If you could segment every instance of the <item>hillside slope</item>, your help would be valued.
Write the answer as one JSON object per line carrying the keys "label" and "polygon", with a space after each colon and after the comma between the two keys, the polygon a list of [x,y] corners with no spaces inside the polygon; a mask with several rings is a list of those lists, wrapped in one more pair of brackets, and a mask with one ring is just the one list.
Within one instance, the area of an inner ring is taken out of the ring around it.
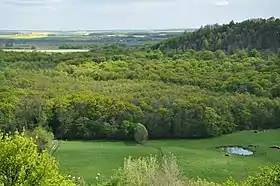
{"label": "hillside slope", "polygon": [[280,128],[280,55],[272,54],[266,57],[255,55],[260,57],[249,57],[245,55],[224,55],[221,59],[219,53],[210,51],[188,52],[176,55],[172,59],[155,52],[148,52],[114,47],[83,53],[56,54],[32,53],[18,53],[0,52],[0,129],[7,132],[22,128],[31,129],[37,126],[41,126],[52,129],[56,138],[85,140],[100,139],[133,139],[134,123],[141,123],[145,125],[149,133],[149,139],[168,138],[196,138],[217,136],[241,130]]}
{"label": "hillside slope", "polygon": [[226,51],[232,53],[237,49],[252,49],[267,50],[267,49],[275,51],[280,47],[280,19],[270,18],[268,19],[252,19],[244,21],[239,23],[234,23],[232,20],[229,24],[221,25],[209,25],[201,28],[195,32],[191,32],[185,33],[181,36],[166,40],[161,42],[157,44],[152,48],[159,49],[163,51],[172,50],[183,50],[187,49],[202,50],[204,49],[214,51],[221,49]]}

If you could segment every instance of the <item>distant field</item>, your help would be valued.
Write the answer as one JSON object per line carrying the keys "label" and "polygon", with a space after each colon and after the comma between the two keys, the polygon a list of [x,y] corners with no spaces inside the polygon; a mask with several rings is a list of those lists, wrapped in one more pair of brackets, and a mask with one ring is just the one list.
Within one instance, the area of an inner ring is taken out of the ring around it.
{"label": "distant field", "polygon": [[1,34],[0,32],[0,38],[18,39],[30,39],[43,38],[49,36],[47,35],[52,33],[50,32],[33,32],[29,33],[19,33]]}
{"label": "distant field", "polygon": [[32,52],[36,51],[37,52],[52,53],[66,53],[81,52],[87,52],[90,50],[82,49],[64,49],[50,50],[52,49],[48,50],[39,50],[23,49],[2,49],[3,51],[8,52]]}
{"label": "distant field", "polygon": [[39,35],[17,35],[13,36],[10,36],[11,39],[29,39],[44,38],[49,36]]}
{"label": "distant field", "polygon": [[[148,145],[162,148],[164,152],[171,152],[176,155],[180,164],[184,174],[189,177],[194,178],[198,176],[213,181],[221,182],[225,180],[230,176],[239,180],[249,175],[259,171],[259,167],[267,165],[272,165],[280,161],[280,150],[271,149],[270,146],[275,145],[280,145],[280,130],[274,130],[256,134],[252,131],[242,132],[211,139],[193,140],[165,140],[149,141]],[[87,182],[95,182],[95,177],[98,172],[105,177],[112,175],[113,170],[122,165],[124,158],[130,155],[134,157],[147,156],[150,154],[158,154],[158,151],[152,147],[145,147],[137,145],[133,143],[123,142],[85,142],[74,141],[70,142],[63,142],[59,150],[56,155],[58,157],[62,171],[67,174],[78,176],[83,176]],[[246,147],[252,144],[257,145],[257,147],[252,149],[255,153],[253,156],[244,156],[232,155],[228,157],[220,150],[215,148],[219,146],[238,145]]]}
{"label": "distant field", "polygon": [[[9,49],[5,51],[24,52],[32,52],[32,50],[28,50],[35,47],[39,52],[57,53],[58,52],[62,53],[75,52],[85,52],[88,50],[56,50],[59,49],[89,49],[93,47],[93,45],[114,44],[119,43],[117,44],[132,45],[134,46],[139,45],[152,44],[168,38],[180,35],[184,30],[150,31],[151,30],[135,31],[132,30],[128,31],[117,30],[99,31],[82,30],[72,31],[30,31],[9,30],[11,31],[0,30],[0,49]],[[66,44],[69,44],[75,47],[60,47]]]}

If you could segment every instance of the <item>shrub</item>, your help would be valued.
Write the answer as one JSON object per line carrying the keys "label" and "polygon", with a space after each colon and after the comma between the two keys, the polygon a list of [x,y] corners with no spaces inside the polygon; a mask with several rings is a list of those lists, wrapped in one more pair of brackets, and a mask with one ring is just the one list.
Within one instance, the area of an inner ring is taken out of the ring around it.
{"label": "shrub", "polygon": [[162,160],[158,160],[156,156],[152,156],[146,157],[141,157],[133,160],[131,156],[125,159],[123,168],[119,169],[113,177],[107,182],[100,185],[107,186],[164,186],[168,186],[170,185],[175,186],[179,186],[184,184],[181,180],[179,168],[176,159],[173,155],[169,156],[165,156]]}
{"label": "shrub", "polygon": [[233,178],[228,179],[228,181],[222,185],[229,186],[275,186],[280,185],[280,166],[278,165],[275,166],[267,167],[262,168],[260,173],[257,173],[257,174],[253,176],[249,176],[246,180],[241,182],[241,183],[236,182]]}
{"label": "shrub", "polygon": [[146,141],[148,138],[148,132],[146,128],[143,124],[138,123],[135,129],[135,135],[134,133],[135,141],[138,143],[143,145]]}
{"label": "shrub", "polygon": [[49,155],[46,151],[39,153],[37,147],[36,143],[33,138],[26,137],[25,133],[20,133],[16,132],[13,136],[9,135],[5,135],[0,132],[0,184],[5,185],[21,186],[32,185],[61,186],[74,186],[75,184],[71,181],[67,179],[61,174],[59,172],[58,166],[54,158]]}
{"label": "shrub", "polygon": [[44,150],[51,150],[54,142],[54,137],[53,133],[49,132],[43,128],[41,127],[36,127],[33,132],[30,133],[32,134],[28,134],[35,139],[36,139],[36,141],[38,149],[40,152]]}
{"label": "shrub", "polygon": [[250,176],[247,180],[242,183],[242,186],[244,185],[244,186],[248,185],[253,186],[275,186],[280,185],[280,166],[278,165],[275,166],[267,167],[262,168],[262,171],[254,176]]}
{"label": "shrub", "polygon": [[222,185],[227,186],[239,186],[239,184],[231,177]]}

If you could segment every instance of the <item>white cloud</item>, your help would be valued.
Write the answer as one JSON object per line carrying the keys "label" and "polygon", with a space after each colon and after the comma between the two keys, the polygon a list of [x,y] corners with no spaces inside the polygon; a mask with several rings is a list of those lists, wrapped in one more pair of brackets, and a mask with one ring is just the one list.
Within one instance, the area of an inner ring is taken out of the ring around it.
{"label": "white cloud", "polygon": [[228,6],[229,4],[229,2],[225,0],[223,1],[219,1],[215,2],[215,5],[218,6]]}

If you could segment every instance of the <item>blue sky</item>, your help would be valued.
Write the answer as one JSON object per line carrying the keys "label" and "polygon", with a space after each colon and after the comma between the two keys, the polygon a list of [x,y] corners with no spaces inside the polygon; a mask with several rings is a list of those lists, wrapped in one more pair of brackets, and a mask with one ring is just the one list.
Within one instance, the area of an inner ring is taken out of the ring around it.
{"label": "blue sky", "polygon": [[0,0],[0,29],[18,29],[23,30],[27,29],[48,30],[77,30],[92,29],[96,30],[111,29],[156,29],[179,28],[196,28],[206,24],[222,23],[226,23],[232,20],[239,21],[250,18],[262,17],[267,18],[272,16],[276,17],[280,17],[280,0]]}

